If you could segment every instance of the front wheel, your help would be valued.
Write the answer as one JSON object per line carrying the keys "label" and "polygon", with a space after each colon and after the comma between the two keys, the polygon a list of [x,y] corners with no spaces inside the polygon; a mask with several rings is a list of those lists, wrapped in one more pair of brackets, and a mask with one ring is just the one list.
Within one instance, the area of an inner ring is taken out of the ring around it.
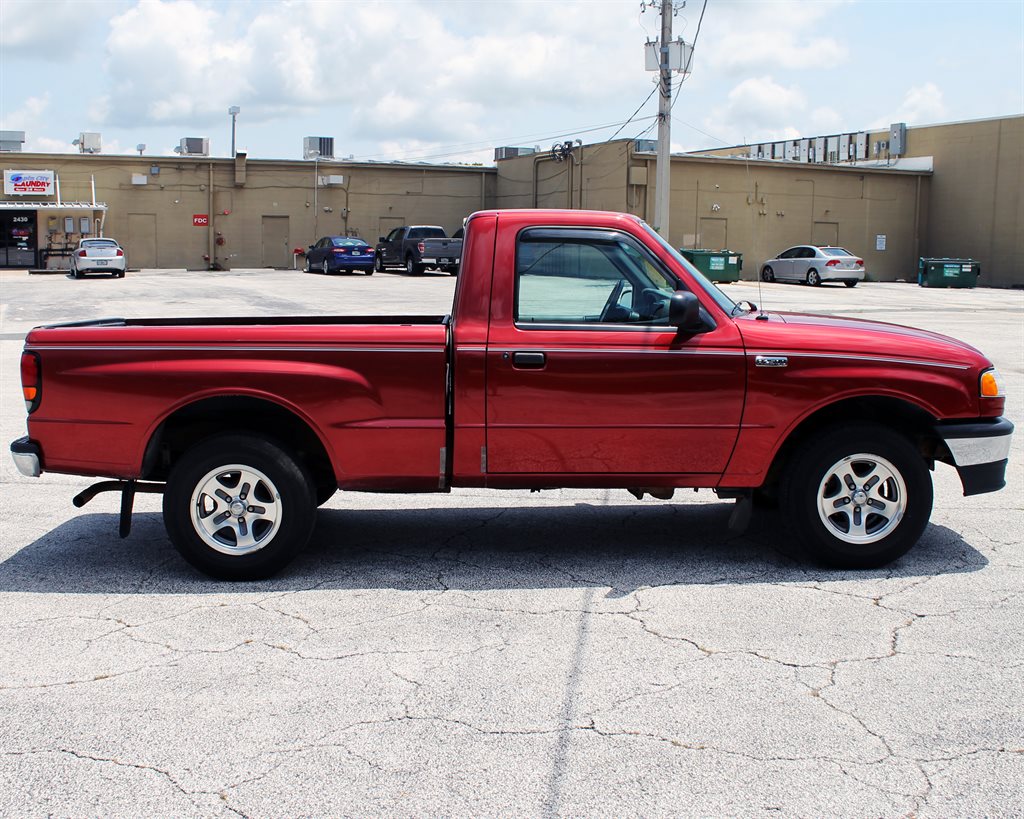
{"label": "front wheel", "polygon": [[772,267],[766,265],[761,272],[761,281],[770,283],[775,281],[774,273]]}
{"label": "front wheel", "polygon": [[322,274],[328,275],[330,272],[328,261],[325,259],[322,263]]}
{"label": "front wheel", "polygon": [[195,568],[215,578],[230,580],[253,580],[267,578],[283,568],[309,540],[315,519],[316,495],[308,469],[284,447],[252,434],[226,434],[207,439],[186,452],[173,468],[169,476],[163,500],[164,523],[175,549]]}
{"label": "front wheel", "polygon": [[841,568],[872,568],[882,566],[903,555],[918,541],[929,521],[934,493],[926,462],[910,440],[886,427],[866,423],[830,428],[805,443],[786,470],[779,505],[799,540],[821,562]]}
{"label": "front wheel", "polygon": [[377,254],[374,259],[374,263],[373,270],[377,272],[383,272],[385,268],[383,262],[381,255]]}

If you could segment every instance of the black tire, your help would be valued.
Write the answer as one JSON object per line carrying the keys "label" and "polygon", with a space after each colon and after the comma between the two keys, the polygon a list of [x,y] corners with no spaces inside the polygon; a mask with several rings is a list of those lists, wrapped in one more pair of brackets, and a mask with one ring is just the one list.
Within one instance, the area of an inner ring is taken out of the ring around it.
{"label": "black tire", "polygon": [[855,280],[848,280],[844,281],[845,286],[849,288],[853,288],[857,286],[858,282]]}
{"label": "black tire", "polygon": [[370,276],[374,274],[375,270],[375,266],[365,270],[365,275]]}
{"label": "black tire", "polygon": [[[314,484],[305,466],[282,445],[251,434],[225,434],[206,439],[186,452],[173,467],[168,479],[163,501],[164,523],[171,541],[186,561],[205,574],[224,580],[255,580],[270,577],[284,567],[307,543],[314,527],[316,503]],[[254,542],[247,545],[237,535],[243,524],[229,524],[238,518],[229,516],[227,503],[244,500],[251,504],[240,512],[247,522],[245,531]],[[239,467],[255,478],[246,490],[242,472],[233,467]],[[218,490],[225,493],[218,501],[211,495]],[[223,514],[223,528],[213,531]]]}
{"label": "black tire", "polygon": [[324,275],[329,275],[330,273],[329,262],[325,259],[322,263],[321,270]]}
{"label": "black tire", "polygon": [[373,270],[377,272],[384,272],[385,269],[382,257],[379,253],[375,255],[374,261],[374,265]]}
{"label": "black tire", "polygon": [[774,273],[771,266],[766,265],[761,272],[761,281],[770,283],[775,281]]}
{"label": "black tire", "polygon": [[819,273],[813,268],[806,273],[806,284],[817,287],[821,285],[822,283]]}
{"label": "black tire", "polygon": [[425,265],[416,263],[411,255],[406,257],[405,266],[407,274],[412,275],[421,275],[425,269]]}
{"label": "black tire", "polygon": [[[920,538],[929,521],[933,500],[933,487],[926,462],[910,439],[886,427],[868,423],[854,423],[828,428],[804,443],[787,467],[781,485],[780,508],[801,544],[818,560],[834,567],[859,569],[881,567],[906,553]],[[846,475],[854,484],[850,489],[839,476]],[[878,512],[873,505],[883,504]]]}

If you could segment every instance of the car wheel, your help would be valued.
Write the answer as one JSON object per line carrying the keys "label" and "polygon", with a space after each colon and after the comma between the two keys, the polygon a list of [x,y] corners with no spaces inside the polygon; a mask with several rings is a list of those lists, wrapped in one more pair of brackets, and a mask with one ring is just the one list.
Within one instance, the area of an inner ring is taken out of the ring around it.
{"label": "car wheel", "polygon": [[381,255],[377,254],[374,259],[374,270],[377,272],[383,272],[385,268],[383,262]]}
{"label": "car wheel", "polygon": [[764,282],[774,282],[775,280],[774,274],[773,270],[771,266],[766,265],[762,270],[761,275],[761,280]]}
{"label": "car wheel", "polygon": [[305,260],[304,265],[303,272],[309,273],[313,272],[308,256]]}
{"label": "car wheel", "polygon": [[282,446],[255,435],[231,434],[212,437],[188,450],[174,466],[169,475],[163,501],[164,523],[173,545],[191,565],[212,577],[229,580],[250,580],[266,578],[283,568],[308,541],[315,521],[316,498],[312,480],[305,466]]}
{"label": "car wheel", "polygon": [[791,528],[810,553],[823,563],[844,568],[871,568],[885,565],[908,551],[919,540],[929,520],[934,492],[926,462],[910,440],[886,427],[862,422],[828,429],[804,444],[785,471],[779,505]]}
{"label": "car wheel", "polygon": [[846,280],[844,283],[846,287],[851,288],[856,287],[858,283],[856,280]]}
{"label": "car wheel", "polygon": [[328,261],[325,259],[322,263],[321,268],[321,272],[327,276],[330,272]]}
{"label": "car wheel", "polygon": [[420,275],[424,272],[425,266],[421,264],[416,264],[412,256],[407,256],[405,262],[406,272],[410,275]]}
{"label": "car wheel", "polygon": [[806,280],[807,284],[816,287],[821,285],[821,280],[820,276],[816,270],[812,268],[807,272],[806,276]]}

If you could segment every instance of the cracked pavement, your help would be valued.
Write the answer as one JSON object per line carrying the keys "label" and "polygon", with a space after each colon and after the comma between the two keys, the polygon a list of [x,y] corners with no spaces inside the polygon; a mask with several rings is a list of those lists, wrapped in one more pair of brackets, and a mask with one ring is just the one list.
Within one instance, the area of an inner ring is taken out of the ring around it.
{"label": "cracked pavement", "polygon": [[[485,492],[401,496],[338,493],[321,512],[310,548],[280,576],[263,583],[223,584],[199,576],[173,553],[163,530],[158,496],[138,496],[132,536],[117,538],[117,497],[104,494],[79,511],[69,501],[90,480],[64,476],[20,477],[5,453],[0,469],[0,815],[219,816],[338,815],[645,815],[1021,816],[1024,812],[1024,518],[1024,292],[935,290],[896,284],[811,288],[750,283],[726,287],[728,295],[782,309],[836,312],[935,329],[974,343],[995,361],[1008,385],[1007,415],[1018,425],[1005,491],[964,499],[952,469],[937,468],[932,522],[916,549],[884,570],[833,572],[810,565],[794,551],[779,513],[757,513],[746,535],[733,539],[725,529],[732,507],[708,492],[637,502],[624,491]],[[24,334],[32,324],[105,315],[197,315],[207,309],[204,284],[216,276],[224,314],[330,310],[348,313],[446,311],[455,281],[439,276],[317,277],[284,271],[145,271],[117,281],[27,275],[0,271],[0,370],[4,443],[25,431],[17,364]]]}

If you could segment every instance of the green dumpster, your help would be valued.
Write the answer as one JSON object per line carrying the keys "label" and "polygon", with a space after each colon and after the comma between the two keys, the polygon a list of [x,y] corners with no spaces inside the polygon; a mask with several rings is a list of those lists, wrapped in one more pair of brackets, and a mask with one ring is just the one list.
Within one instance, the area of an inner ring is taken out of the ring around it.
{"label": "green dumpster", "polygon": [[711,281],[716,282],[735,282],[739,280],[742,267],[742,255],[727,249],[720,250],[680,248],[680,253]]}
{"label": "green dumpster", "polygon": [[965,288],[974,288],[980,275],[980,263],[971,259],[923,258],[919,258],[918,272],[918,285],[924,287]]}

